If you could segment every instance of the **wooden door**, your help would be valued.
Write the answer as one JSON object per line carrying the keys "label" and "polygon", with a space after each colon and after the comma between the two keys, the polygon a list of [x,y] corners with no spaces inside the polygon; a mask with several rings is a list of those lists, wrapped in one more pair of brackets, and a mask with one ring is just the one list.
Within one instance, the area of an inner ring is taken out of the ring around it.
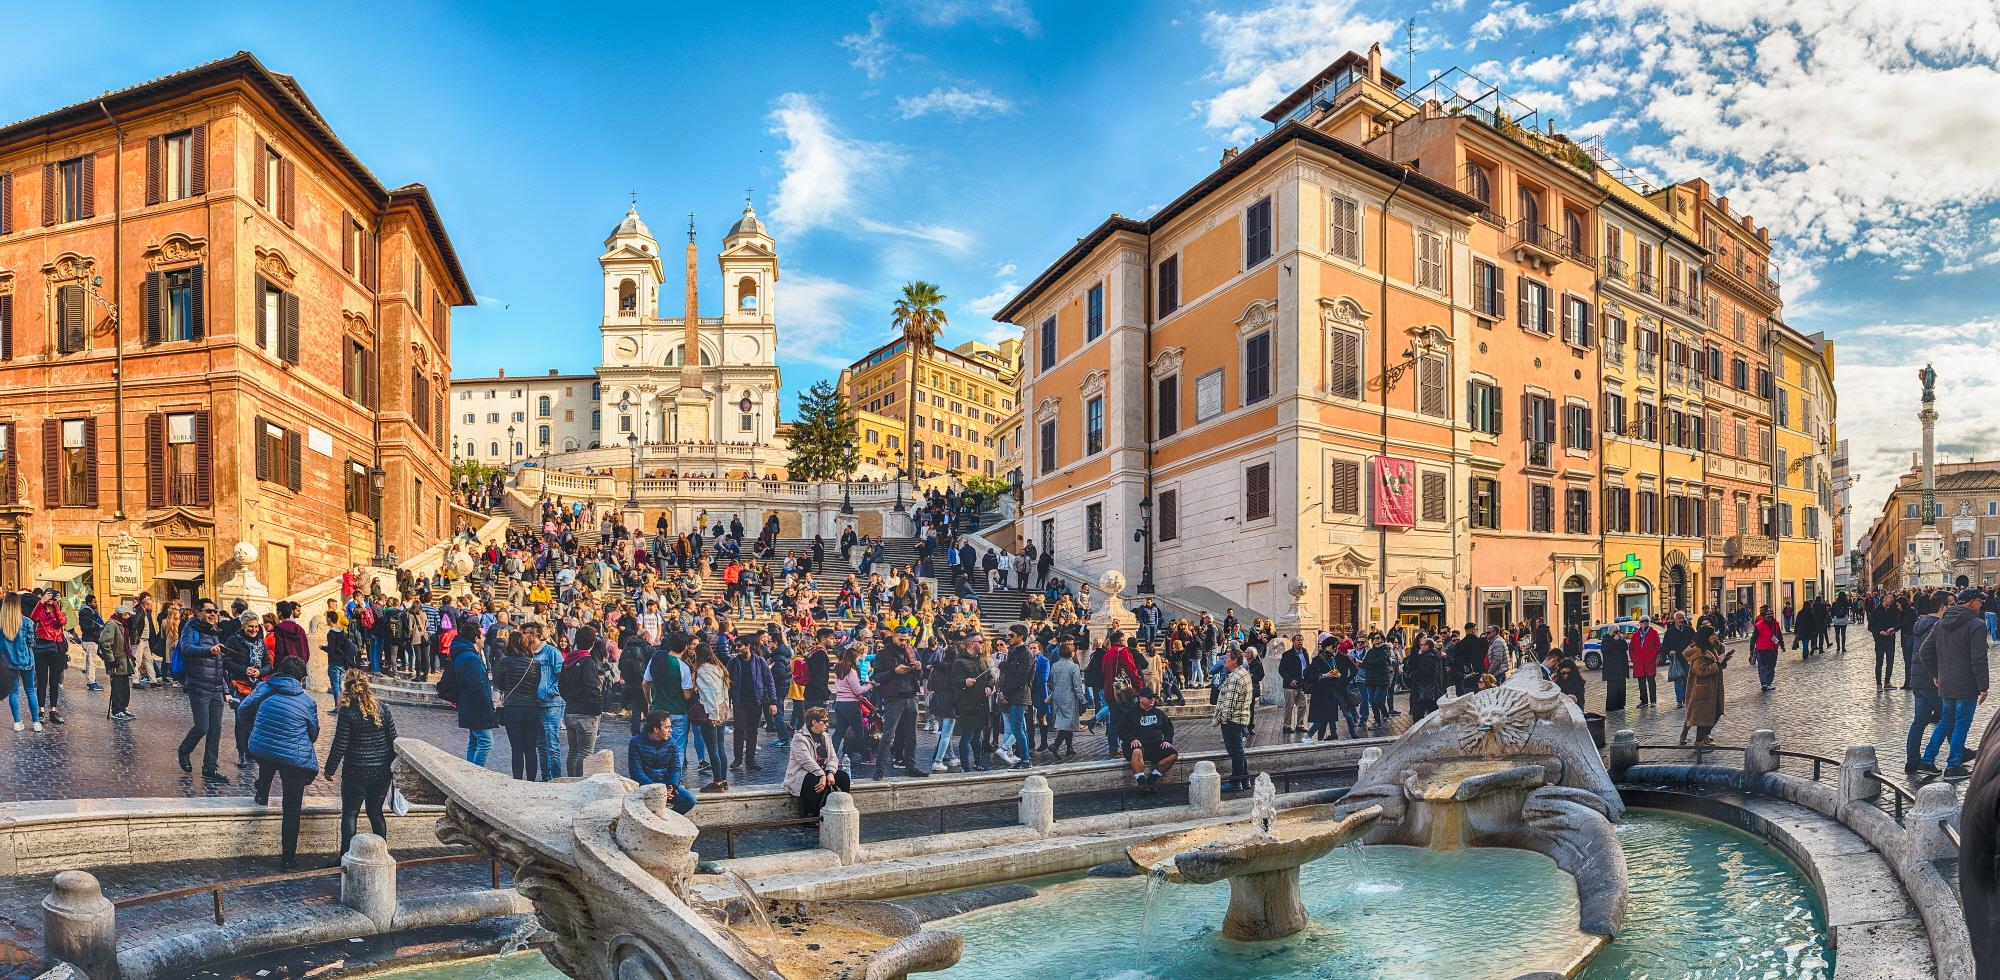
{"label": "wooden door", "polygon": [[1358,606],[1359,585],[1330,584],[1328,588],[1328,599],[1326,623],[1329,630],[1337,632],[1344,627],[1350,636],[1359,631]]}
{"label": "wooden door", "polygon": [[264,550],[265,566],[265,584],[272,598],[279,599],[288,597],[291,593],[289,581],[289,545],[276,543],[267,543]]}

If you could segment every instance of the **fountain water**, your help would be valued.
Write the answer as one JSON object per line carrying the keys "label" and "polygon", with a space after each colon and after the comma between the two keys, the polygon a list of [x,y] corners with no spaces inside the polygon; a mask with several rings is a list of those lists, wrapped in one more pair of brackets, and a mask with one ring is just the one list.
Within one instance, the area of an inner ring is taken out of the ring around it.
{"label": "fountain water", "polygon": [[1299,894],[1299,867],[1366,833],[1380,814],[1374,811],[1354,812],[1335,822],[1327,805],[1278,810],[1275,805],[1275,792],[1268,775],[1261,775],[1253,792],[1253,810],[1249,819],[1224,822],[1131,845],[1127,849],[1128,859],[1143,873],[1166,883],[1204,884],[1228,880],[1232,898],[1221,929],[1224,937],[1242,941],[1263,941],[1288,937],[1304,929],[1309,921]]}
{"label": "fountain water", "polygon": [[1262,835],[1268,835],[1277,811],[1275,804],[1275,786],[1268,773],[1259,772],[1253,786],[1253,796],[1251,813],[1253,821]]}
{"label": "fountain water", "polygon": [[518,926],[494,956],[487,970],[479,980],[492,980],[499,975],[507,958],[518,953],[526,947],[540,927],[535,920],[531,919]]}
{"label": "fountain water", "polygon": [[[724,874],[735,886],[744,899],[748,917],[761,936],[768,942],[775,942],[777,936],[765,908],[764,903],[747,881],[733,870],[724,870]],[[727,922],[727,913],[723,917]]]}

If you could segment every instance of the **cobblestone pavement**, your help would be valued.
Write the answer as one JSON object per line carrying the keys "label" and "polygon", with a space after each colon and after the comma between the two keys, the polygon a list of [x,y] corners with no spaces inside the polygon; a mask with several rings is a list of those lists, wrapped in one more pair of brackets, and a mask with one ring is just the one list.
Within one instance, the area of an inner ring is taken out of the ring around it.
{"label": "cobblestone pavement", "polygon": [[[140,717],[129,724],[105,719],[106,693],[87,691],[78,671],[67,673],[63,701],[67,723],[41,733],[0,731],[0,802],[76,798],[250,796],[255,769],[235,767],[233,720],[224,724],[221,769],[232,781],[214,786],[179,771],[173,752],[189,718],[185,696],[173,689],[134,690],[133,709]],[[1753,729],[1772,728],[1785,748],[1839,758],[1850,743],[1876,744],[1881,768],[1900,778],[1912,702],[1908,691],[1876,692],[1872,678],[1872,650],[1851,637],[1847,654],[1831,653],[1803,661],[1792,651],[1781,656],[1774,693],[1759,690],[1747,650],[1740,644],[1725,677],[1726,708],[1714,737],[1724,745],[1740,745]],[[1607,729],[1633,728],[1642,743],[1670,743],[1678,740],[1681,719],[1663,670],[1659,682],[1665,706],[1639,709],[1636,687],[1628,687],[1626,709],[1609,717]],[[400,737],[414,737],[461,752],[465,738],[452,713],[436,707],[394,706]],[[733,787],[772,786],[781,778],[785,749],[767,734],[759,750],[762,773],[732,775]],[[1220,749],[1220,738],[1213,724],[1204,717],[1178,720],[1180,746],[1191,751]],[[599,747],[614,750],[622,772],[628,731],[625,722],[608,716],[601,723]],[[1278,708],[1261,708],[1255,744],[1270,744],[1279,737]],[[1098,734],[1078,732],[1079,758],[1102,758],[1105,745],[1101,728]],[[496,729],[488,767],[504,771],[510,763],[506,734]],[[1591,710],[1601,710],[1605,689],[1599,674],[1590,673],[1586,702]],[[338,790],[332,781],[315,780],[307,795],[320,800],[337,799]],[[332,737],[332,716],[324,716],[319,747],[322,761]],[[1981,705],[1969,740],[1976,743],[1992,709]],[[928,761],[935,746],[935,735],[919,731],[920,756]],[[1391,730],[1400,730],[1408,716],[1398,716]]]}
{"label": "cobblestone pavement", "polygon": [[[233,717],[223,723],[220,769],[231,781],[212,785],[200,779],[201,749],[194,751],[195,774],[181,773],[174,753],[191,720],[186,697],[175,688],[134,689],[131,709],[139,718],[126,724],[105,718],[108,693],[87,691],[79,671],[67,672],[61,701],[65,725],[48,725],[43,733],[0,727],[0,803],[74,798],[243,797],[253,795],[255,767],[237,768]],[[455,714],[443,708],[391,705],[400,738],[416,737],[461,754],[466,733],[456,727]],[[787,745],[771,745],[779,736],[765,733],[758,752],[762,773],[730,774],[733,788],[776,785],[782,778]],[[1177,720],[1177,744],[1189,751],[1220,750],[1219,731],[1206,717]],[[626,722],[608,715],[601,720],[598,747],[613,749],[622,774],[630,732]],[[1267,745],[1279,738],[1279,708],[1261,708],[1254,745]],[[1103,758],[1107,747],[1101,726],[1096,734],[1077,732],[1078,760]],[[497,771],[509,770],[510,754],[505,730],[495,729],[487,766]],[[332,781],[317,778],[307,789],[308,799],[338,801],[338,776]],[[323,765],[333,734],[333,716],[323,714],[318,752]],[[928,765],[937,741],[934,734],[919,730],[919,758]],[[1390,731],[1401,731],[1407,715],[1393,718]],[[316,694],[323,708],[331,707],[330,695]],[[690,773],[689,785],[706,781]],[[1405,697],[1397,696],[1398,707],[1407,708]]]}

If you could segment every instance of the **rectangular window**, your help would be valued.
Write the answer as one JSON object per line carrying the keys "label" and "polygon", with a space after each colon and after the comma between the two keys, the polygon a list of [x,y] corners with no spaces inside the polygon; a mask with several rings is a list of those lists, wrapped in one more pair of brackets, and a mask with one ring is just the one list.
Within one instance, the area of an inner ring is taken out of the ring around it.
{"label": "rectangular window", "polygon": [[1090,399],[1086,406],[1086,455],[1095,455],[1103,450],[1105,431],[1104,400],[1101,396]]}
{"label": "rectangular window", "polygon": [[1563,338],[1566,342],[1579,347],[1591,347],[1594,342],[1594,334],[1591,305],[1588,301],[1575,297],[1566,297],[1564,302],[1563,325],[1564,333]]}
{"label": "rectangular window", "polygon": [[94,217],[94,153],[44,165],[45,192],[48,196],[44,211],[47,224],[81,220]]}
{"label": "rectangular window", "polygon": [[1159,263],[1157,277],[1157,317],[1164,318],[1177,310],[1180,304],[1180,288],[1178,272],[1178,256],[1170,256]]}
{"label": "rectangular window", "polygon": [[1603,428],[1606,436],[1625,436],[1627,420],[1626,409],[1626,400],[1623,395],[1608,392],[1603,395]]}
{"label": "rectangular window", "polygon": [[1440,356],[1433,355],[1423,357],[1418,364],[1418,412],[1435,417],[1448,417],[1448,407],[1446,403],[1446,360]]}
{"label": "rectangular window", "polygon": [[1330,394],[1335,398],[1360,399],[1363,392],[1362,359],[1362,336],[1359,332],[1342,328],[1334,328],[1329,331],[1329,346],[1331,356],[1329,386]]}
{"label": "rectangular window", "polygon": [[350,460],[345,470],[345,508],[349,514],[372,514],[369,497],[369,480],[368,469],[359,462]]}
{"label": "rectangular window", "polygon": [[1272,200],[1266,196],[1246,210],[1245,221],[1245,269],[1250,268],[1270,258],[1273,252]]}
{"label": "rectangular window", "polygon": [[1565,444],[1568,449],[1586,451],[1592,449],[1591,412],[1587,405],[1569,404],[1564,406],[1565,422]]}
{"label": "rectangular window", "polygon": [[1271,515],[1270,463],[1258,463],[1247,468],[1245,472],[1245,521],[1267,520]]}
{"label": "rectangular window", "polygon": [[1791,420],[1789,391],[1785,389],[1776,389],[1775,397],[1774,413],[1776,424],[1781,427],[1790,427]]}
{"label": "rectangular window", "polygon": [[282,485],[296,492],[301,488],[302,444],[300,433],[283,428],[259,417],[254,426],[255,437],[256,477],[261,481]]}
{"label": "rectangular window", "polygon": [[1087,296],[1086,342],[1094,340],[1102,335],[1104,327],[1104,285],[1100,283],[1091,287]]}
{"label": "rectangular window", "polygon": [[201,308],[201,294],[202,266],[168,270],[162,277],[166,295],[161,337],[162,341],[189,341],[202,339],[203,333],[203,312]]}
{"label": "rectangular window", "polygon": [[1431,523],[1442,522],[1447,519],[1448,510],[1447,491],[1448,480],[1444,473],[1426,472],[1421,475],[1421,506],[1422,520]]}
{"label": "rectangular window", "polygon": [[1519,281],[1518,317],[1522,328],[1546,335],[1552,334],[1551,315],[1548,298],[1548,287],[1544,284],[1522,277]]}
{"label": "rectangular window", "polygon": [[191,166],[193,130],[166,135],[160,138],[159,164],[160,168],[159,178],[160,192],[157,196],[158,200],[169,201],[182,199],[200,193],[194,189]]}
{"label": "rectangular window", "polygon": [[1175,435],[1178,431],[1179,418],[1178,391],[1179,378],[1176,374],[1156,381],[1155,412],[1156,416],[1155,439],[1162,439]]}
{"label": "rectangular window", "polygon": [[1055,316],[1051,316],[1044,321],[1040,328],[1040,350],[1039,371],[1046,372],[1057,360],[1057,325]]}
{"label": "rectangular window", "polygon": [[1252,404],[1268,398],[1271,392],[1271,336],[1267,331],[1253,336],[1246,341],[1244,353],[1244,379],[1243,396],[1245,405]]}
{"label": "rectangular window", "polygon": [[1553,531],[1553,489],[1550,485],[1541,483],[1531,483],[1529,487],[1530,495],[1530,532],[1549,533]]}
{"label": "rectangular window", "polygon": [[1474,431],[1495,436],[1500,434],[1502,425],[1499,387],[1481,380],[1468,382],[1469,423]]}
{"label": "rectangular window", "polygon": [[1087,504],[1085,516],[1086,534],[1086,551],[1095,553],[1104,549],[1103,503]]}
{"label": "rectangular window", "polygon": [[1176,490],[1167,490],[1160,493],[1155,507],[1158,531],[1158,540],[1163,542],[1176,540],[1178,536],[1178,495]]}
{"label": "rectangular window", "polygon": [[47,420],[44,424],[45,438],[55,437],[46,453],[49,471],[44,475],[52,478],[52,484],[45,493],[49,506],[93,506],[95,502],[94,420],[86,419]]}
{"label": "rectangular window", "polygon": [[1499,529],[1501,522],[1499,486],[1495,479],[1484,477],[1473,477],[1470,482],[1470,523],[1472,527],[1483,529]]}
{"label": "rectangular window", "polygon": [[1040,453],[1040,472],[1045,475],[1054,471],[1057,466],[1057,424],[1054,419],[1042,423],[1040,429],[1039,449]]}
{"label": "rectangular window", "polygon": [[627,434],[633,432],[632,419],[630,415],[620,415],[618,425],[618,432],[622,434]]}
{"label": "rectangular window", "polygon": [[55,290],[55,322],[57,329],[57,351],[63,354],[83,351],[87,348],[89,312],[89,301],[83,285],[62,285]]}
{"label": "rectangular window", "polygon": [[1565,491],[1565,507],[1564,514],[1565,532],[1572,534],[1591,534],[1590,511],[1590,495],[1588,489],[1572,488]]}
{"label": "rectangular window", "polygon": [[1360,515],[1360,465],[1357,461],[1346,459],[1334,459],[1331,464],[1330,475],[1326,498],[1328,510],[1336,514],[1355,516]]}
{"label": "rectangular window", "polygon": [[1658,533],[1658,494],[1654,491],[1641,490],[1637,495],[1637,526],[1639,533],[1649,535]]}
{"label": "rectangular window", "polygon": [[1223,390],[1223,369],[1216,368],[1198,378],[1196,384],[1195,421],[1199,424],[1220,414],[1222,410]]}
{"label": "rectangular window", "polygon": [[1527,430],[1525,434],[1529,441],[1547,444],[1553,444],[1556,438],[1556,414],[1554,401],[1545,395],[1527,395]]}
{"label": "rectangular window", "polygon": [[1440,234],[1420,233],[1417,239],[1417,282],[1419,287],[1442,292],[1445,288],[1444,255],[1444,239]]}
{"label": "rectangular window", "polygon": [[1658,441],[1658,409],[1653,403],[1642,401],[1637,404],[1637,437],[1642,440],[1650,442]]}
{"label": "rectangular window", "polygon": [[1361,210],[1358,202],[1349,198],[1335,196],[1330,200],[1331,224],[1328,250],[1337,257],[1359,263],[1362,259],[1361,234]]}
{"label": "rectangular window", "polygon": [[1473,270],[1473,300],[1475,311],[1482,316],[1494,320],[1502,319],[1505,307],[1504,281],[1499,269],[1494,264],[1475,259]]}
{"label": "rectangular window", "polygon": [[1767,369],[1759,368],[1756,372],[1756,389],[1758,397],[1768,400],[1773,397],[1773,387],[1771,374]]}

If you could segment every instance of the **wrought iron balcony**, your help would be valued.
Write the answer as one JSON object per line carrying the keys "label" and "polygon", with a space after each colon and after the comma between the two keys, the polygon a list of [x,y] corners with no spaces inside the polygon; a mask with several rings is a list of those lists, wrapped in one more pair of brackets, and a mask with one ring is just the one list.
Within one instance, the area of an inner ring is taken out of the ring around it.
{"label": "wrought iron balcony", "polygon": [[1619,259],[1607,257],[1602,262],[1602,273],[1605,277],[1622,281],[1629,283],[1627,264]]}
{"label": "wrought iron balcony", "polygon": [[1530,441],[1528,447],[1526,466],[1530,467],[1547,468],[1552,467],[1553,449],[1553,443],[1542,441]]}
{"label": "wrought iron balcony", "polygon": [[1654,274],[1642,271],[1637,274],[1634,280],[1634,286],[1638,291],[1657,298],[1659,294],[1658,278]]}
{"label": "wrought iron balcony", "polygon": [[1514,251],[1521,260],[1551,269],[1571,257],[1571,248],[1566,238],[1543,225],[1524,219],[1514,223],[1510,230],[1514,243]]}

